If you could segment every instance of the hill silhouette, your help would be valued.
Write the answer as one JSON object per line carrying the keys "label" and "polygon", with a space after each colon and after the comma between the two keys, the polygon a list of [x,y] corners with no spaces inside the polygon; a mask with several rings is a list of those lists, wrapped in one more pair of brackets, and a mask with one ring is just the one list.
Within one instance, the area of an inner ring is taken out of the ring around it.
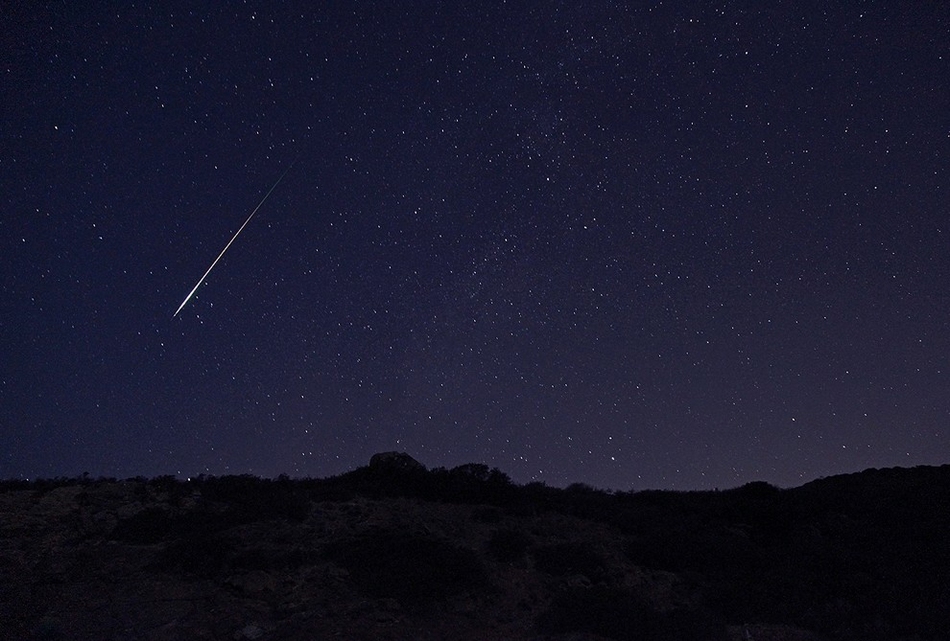
{"label": "hill silhouette", "polygon": [[250,476],[136,479],[64,479],[0,482],[0,637],[12,639],[565,639],[945,640],[950,629],[950,466],[883,469],[821,479],[786,490],[759,481],[725,491],[682,492],[666,491],[608,492],[579,483],[560,490],[540,483],[514,484],[504,472],[479,464],[429,470],[404,454],[388,453],[364,467],[328,479],[263,479]]}

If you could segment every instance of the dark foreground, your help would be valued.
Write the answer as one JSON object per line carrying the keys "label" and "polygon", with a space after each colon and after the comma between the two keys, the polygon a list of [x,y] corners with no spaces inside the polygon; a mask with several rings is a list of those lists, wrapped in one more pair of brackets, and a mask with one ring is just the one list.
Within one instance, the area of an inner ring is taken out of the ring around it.
{"label": "dark foreground", "polygon": [[539,484],[513,485],[504,473],[480,465],[428,470],[399,454],[340,476],[317,480],[264,480],[246,476],[176,479],[0,481],[0,639],[143,640],[497,639],[778,640],[933,640],[950,638],[950,466],[878,470],[820,480],[786,491],[759,482],[723,492],[604,492],[578,484],[562,491]]}

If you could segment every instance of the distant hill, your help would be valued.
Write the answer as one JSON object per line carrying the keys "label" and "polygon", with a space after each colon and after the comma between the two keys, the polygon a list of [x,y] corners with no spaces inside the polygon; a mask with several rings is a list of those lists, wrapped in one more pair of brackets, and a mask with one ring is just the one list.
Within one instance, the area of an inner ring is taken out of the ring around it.
{"label": "distant hill", "polygon": [[933,640],[949,638],[950,617],[950,466],[883,469],[820,479],[797,488],[781,489],[759,481],[726,491],[681,492],[665,491],[609,492],[578,483],[562,490],[539,483],[515,485],[504,472],[479,464],[429,470],[406,454],[382,453],[367,466],[326,479],[226,477],[0,481],[0,637],[13,640],[194,639],[504,639],[527,640],[666,639],[788,641],[823,640]]}

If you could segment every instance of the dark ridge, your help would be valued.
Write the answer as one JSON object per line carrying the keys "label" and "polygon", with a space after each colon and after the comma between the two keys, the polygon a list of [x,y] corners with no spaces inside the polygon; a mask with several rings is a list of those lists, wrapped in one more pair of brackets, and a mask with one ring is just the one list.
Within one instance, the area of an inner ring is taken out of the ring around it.
{"label": "dark ridge", "polygon": [[[588,633],[608,638],[678,638],[723,639],[748,624],[800,631],[796,639],[943,639],[950,625],[950,466],[878,469],[825,478],[786,490],[759,481],[724,491],[605,491],[578,483],[561,490],[540,483],[514,484],[504,472],[479,464],[429,470],[410,459],[391,456],[332,478],[264,479],[251,476],[133,479],[52,479],[0,481],[0,493],[27,506],[50,502],[76,510],[55,540],[85,550],[75,558],[93,558],[110,545],[141,551],[140,572],[167,580],[233,584],[239,577],[312,572],[320,566],[346,591],[389,603],[406,617],[437,618],[461,601],[490,602],[506,590],[498,577],[527,572],[538,586],[553,586],[546,597],[514,606],[532,614],[534,634]],[[674,583],[676,597],[663,605],[629,581],[629,567]],[[54,551],[40,551],[31,570],[36,581],[67,581]],[[19,532],[14,523],[0,533],[10,549]],[[73,561],[70,572],[81,574],[93,561]],[[29,623],[31,615],[14,610],[7,615]]]}

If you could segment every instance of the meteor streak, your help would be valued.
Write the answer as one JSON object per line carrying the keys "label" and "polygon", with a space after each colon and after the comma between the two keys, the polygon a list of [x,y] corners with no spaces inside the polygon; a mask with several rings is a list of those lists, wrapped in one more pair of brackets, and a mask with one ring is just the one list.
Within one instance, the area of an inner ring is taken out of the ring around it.
{"label": "meteor streak", "polygon": [[187,295],[173,315],[175,318],[192,297],[203,282],[246,226],[254,216],[285,176],[293,167],[297,160],[296,157],[293,162],[288,166],[250,214],[223,249],[194,287]]}

